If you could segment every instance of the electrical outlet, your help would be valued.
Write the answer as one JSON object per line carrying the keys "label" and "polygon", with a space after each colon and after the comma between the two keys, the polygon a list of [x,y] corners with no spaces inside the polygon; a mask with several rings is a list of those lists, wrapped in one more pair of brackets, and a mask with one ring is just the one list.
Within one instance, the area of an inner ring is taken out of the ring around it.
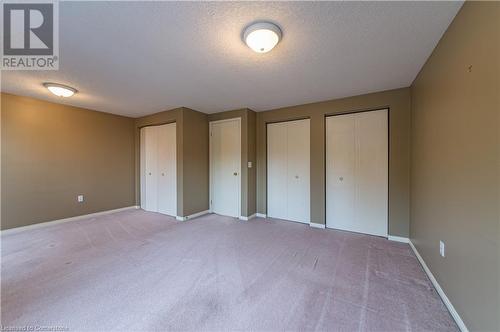
{"label": "electrical outlet", "polygon": [[445,245],[443,241],[440,241],[439,244],[440,255],[443,257],[445,257]]}
{"label": "electrical outlet", "polygon": [[81,203],[82,202],[84,201],[84,196],[82,195],[78,195],[77,197],[77,201]]}

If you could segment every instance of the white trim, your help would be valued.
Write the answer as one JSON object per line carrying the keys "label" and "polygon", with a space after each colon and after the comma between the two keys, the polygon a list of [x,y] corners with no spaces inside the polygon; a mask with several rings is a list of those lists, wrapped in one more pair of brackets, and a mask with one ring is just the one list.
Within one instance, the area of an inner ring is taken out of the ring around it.
{"label": "white trim", "polygon": [[310,222],[310,224],[309,222],[310,227],[321,229],[325,229],[326,228],[325,224],[322,224]]}
{"label": "white trim", "polygon": [[211,213],[211,211],[209,210],[205,210],[191,215],[185,216],[176,216],[176,220],[179,221],[184,221],[195,218]]}
{"label": "white trim", "polygon": [[213,124],[214,124],[226,122],[229,122],[237,120],[241,122],[241,117],[235,117],[233,118],[226,119],[211,121],[208,123]]}
{"label": "white trim", "polygon": [[267,215],[265,214],[260,213],[256,213],[255,216],[258,218],[267,218]]}
{"label": "white trim", "polygon": [[388,235],[388,240],[397,242],[406,243],[410,243],[409,238],[404,237],[394,236]]}
{"label": "white trim", "polygon": [[252,219],[256,217],[257,215],[257,213],[256,213],[252,214],[253,215],[247,217],[245,216],[240,216],[238,219],[245,221],[251,220]]}
{"label": "white trim", "polygon": [[27,230],[31,230],[45,227],[62,223],[90,218],[100,216],[133,209],[139,209],[139,206],[131,206],[115,209],[102,211],[88,214],[71,217],[60,219],[24,226],[3,230],[1,232],[2,235],[12,234]]}
{"label": "white trim", "polygon": [[462,332],[467,332],[469,331],[467,327],[454,307],[451,302],[448,298],[436,279],[419,253],[413,243],[409,240],[409,244],[416,256],[430,280],[440,296],[442,300],[448,309],[451,315],[454,319],[458,326]]}
{"label": "white trim", "polygon": [[241,117],[237,117],[233,118],[214,121],[209,121],[209,208],[212,213],[212,186],[213,188],[212,181],[213,183],[212,168],[212,125],[214,124],[226,122],[237,121],[239,129],[239,167],[238,172],[240,180],[238,184],[238,210],[237,215],[241,215],[241,211],[242,187],[243,189],[242,180],[243,182],[242,175],[242,160],[241,156],[242,146],[242,121]]}

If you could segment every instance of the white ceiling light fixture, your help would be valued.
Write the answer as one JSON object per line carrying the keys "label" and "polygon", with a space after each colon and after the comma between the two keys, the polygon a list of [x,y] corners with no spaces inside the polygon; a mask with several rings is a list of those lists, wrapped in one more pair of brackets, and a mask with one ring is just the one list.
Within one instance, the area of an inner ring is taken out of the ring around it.
{"label": "white ceiling light fixture", "polygon": [[250,25],[246,28],[244,32],[243,38],[248,47],[254,51],[258,53],[266,53],[273,49],[278,43],[281,39],[282,35],[281,29],[276,25],[272,23],[266,22],[261,22]]}
{"label": "white ceiling light fixture", "polygon": [[48,83],[43,83],[43,85],[51,92],[55,95],[59,97],[70,97],[74,95],[77,91],[77,90],[71,87],[65,85],[54,83]]}

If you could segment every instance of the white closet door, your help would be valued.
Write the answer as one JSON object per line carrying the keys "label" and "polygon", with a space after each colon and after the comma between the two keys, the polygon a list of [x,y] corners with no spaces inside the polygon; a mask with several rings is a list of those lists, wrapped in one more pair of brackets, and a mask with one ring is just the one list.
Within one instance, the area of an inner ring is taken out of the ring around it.
{"label": "white closet door", "polygon": [[387,236],[388,220],[387,210],[388,206],[388,133],[387,110],[379,110],[370,112],[333,116],[326,119],[326,189],[327,202],[326,211],[326,227],[382,236]]}
{"label": "white closet door", "polygon": [[268,201],[267,212],[268,216],[281,219],[287,219],[288,215],[288,203],[287,199],[288,185],[288,172],[287,168],[288,162],[287,149],[287,125],[282,123],[267,124],[267,151],[268,155],[267,160],[268,167],[267,182],[268,187],[267,194]]}
{"label": "white closet door", "polygon": [[301,120],[270,124],[267,127],[268,156],[267,160],[268,166],[268,174],[267,178],[268,188],[268,215],[272,217],[306,223],[310,222],[310,120]]}
{"label": "white closet door", "polygon": [[210,141],[210,163],[211,181],[210,190],[211,208],[213,212],[218,214],[235,217],[240,217],[240,212],[241,150],[241,142],[240,119],[234,119],[215,122],[210,122],[210,130],[211,134]]}
{"label": "white closet door", "polygon": [[310,219],[310,120],[292,121],[287,123],[287,156],[288,158],[287,163],[288,187],[287,194],[288,198],[287,207],[287,219],[298,222],[309,223]]}
{"label": "white closet door", "polygon": [[140,200],[144,202],[143,207],[146,211],[158,212],[158,153],[157,155],[158,147],[158,129],[155,125],[141,129],[144,131],[144,172],[143,177],[145,186],[144,187],[144,196]]}
{"label": "white closet door", "polygon": [[177,216],[177,200],[176,195],[177,189],[176,166],[176,124],[174,123],[158,126],[158,179],[158,212],[172,216]]}
{"label": "white closet door", "polygon": [[327,196],[326,211],[327,226],[332,228],[345,229],[354,220],[355,202],[355,165],[356,161],[355,150],[355,126],[354,115],[344,115],[340,116],[330,117],[326,119],[326,168],[327,172],[326,177]]}

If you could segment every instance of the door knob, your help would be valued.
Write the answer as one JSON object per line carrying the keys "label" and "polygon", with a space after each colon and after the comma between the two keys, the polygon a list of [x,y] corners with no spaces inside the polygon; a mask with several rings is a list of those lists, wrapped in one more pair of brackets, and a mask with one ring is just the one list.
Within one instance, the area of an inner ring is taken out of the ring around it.
{"label": "door knob", "polygon": [[294,178],[299,179],[299,176],[297,175],[294,176],[296,177]]}
{"label": "door knob", "polygon": [[166,174],[162,173],[162,177],[163,176]]}
{"label": "door knob", "polygon": [[239,174],[236,172],[234,172],[233,175],[236,176]]}
{"label": "door knob", "polygon": [[148,175],[151,175],[151,172],[149,172]]}
{"label": "door knob", "polygon": [[343,181],[344,178],[343,177],[339,177],[339,180],[342,181]]}

